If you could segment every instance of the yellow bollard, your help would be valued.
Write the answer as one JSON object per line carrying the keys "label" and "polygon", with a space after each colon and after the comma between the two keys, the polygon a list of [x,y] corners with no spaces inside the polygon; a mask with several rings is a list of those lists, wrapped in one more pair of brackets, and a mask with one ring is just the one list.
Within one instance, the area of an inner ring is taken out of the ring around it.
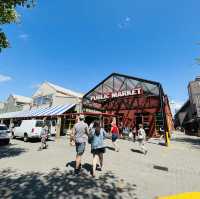
{"label": "yellow bollard", "polygon": [[192,192],[190,193],[184,193],[176,195],[170,196],[160,197],[155,198],[157,199],[200,199],[200,192]]}
{"label": "yellow bollard", "polygon": [[166,138],[165,139],[165,143],[168,148],[170,144],[169,133],[170,132],[166,132],[165,136]]}

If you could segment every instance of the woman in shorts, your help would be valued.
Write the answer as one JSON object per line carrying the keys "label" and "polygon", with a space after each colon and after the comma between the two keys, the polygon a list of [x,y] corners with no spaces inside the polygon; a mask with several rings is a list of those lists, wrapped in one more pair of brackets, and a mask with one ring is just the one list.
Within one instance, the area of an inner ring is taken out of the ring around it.
{"label": "woman in shorts", "polygon": [[92,136],[91,145],[91,152],[93,155],[93,166],[92,175],[94,178],[96,174],[97,164],[99,161],[100,165],[99,170],[101,170],[103,166],[103,155],[105,152],[105,148],[104,141],[105,135],[106,133],[104,129],[100,127],[100,123],[99,121],[95,121],[91,130],[91,135],[89,136]]}

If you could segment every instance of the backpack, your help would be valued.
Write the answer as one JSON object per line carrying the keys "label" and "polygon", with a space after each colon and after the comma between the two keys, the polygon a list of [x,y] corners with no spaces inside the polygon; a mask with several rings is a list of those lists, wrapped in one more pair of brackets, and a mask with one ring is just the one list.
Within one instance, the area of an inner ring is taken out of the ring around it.
{"label": "backpack", "polygon": [[94,128],[90,128],[89,131],[88,139],[88,143],[91,144],[93,140],[94,136],[94,133],[95,129]]}
{"label": "backpack", "polygon": [[91,144],[93,140],[93,136],[94,137],[92,133],[91,132],[88,136],[88,143]]}

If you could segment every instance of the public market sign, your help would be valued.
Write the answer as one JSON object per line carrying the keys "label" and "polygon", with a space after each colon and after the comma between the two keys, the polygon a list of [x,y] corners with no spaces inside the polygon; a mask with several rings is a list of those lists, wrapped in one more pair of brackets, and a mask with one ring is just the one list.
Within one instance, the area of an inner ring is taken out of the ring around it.
{"label": "public market sign", "polygon": [[103,100],[113,98],[115,98],[129,96],[139,95],[142,94],[142,89],[140,88],[138,88],[136,89],[124,91],[121,91],[112,93],[112,92],[105,94],[104,94],[93,96],[90,97],[90,100],[94,101],[99,100]]}

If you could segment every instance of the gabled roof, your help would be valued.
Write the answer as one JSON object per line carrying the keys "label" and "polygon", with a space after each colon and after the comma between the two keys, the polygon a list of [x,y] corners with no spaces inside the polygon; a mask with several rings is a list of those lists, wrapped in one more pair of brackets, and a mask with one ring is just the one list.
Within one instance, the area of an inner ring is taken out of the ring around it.
{"label": "gabled roof", "polygon": [[186,107],[188,107],[190,104],[190,100],[188,99],[182,106],[175,114],[175,118],[180,112],[184,112]]}
{"label": "gabled roof", "polygon": [[49,82],[46,82],[49,86],[55,89],[56,91],[66,94],[76,97],[81,98],[83,97],[83,94],[73,91],[69,89],[64,88],[60,86],[53,84]]}
{"label": "gabled roof", "polygon": [[92,89],[87,93],[83,96],[83,98],[87,98],[91,95],[97,94],[100,93],[106,93],[113,92],[114,90],[118,91],[125,90],[132,88],[143,87],[143,89],[151,94],[155,95],[159,95],[161,90],[162,94],[164,94],[164,92],[160,83],[158,82],[147,80],[135,77],[117,73],[113,73],[111,74]]}
{"label": "gabled roof", "polygon": [[32,98],[18,95],[14,94],[10,95],[18,102],[27,103],[28,104],[32,103]]}

